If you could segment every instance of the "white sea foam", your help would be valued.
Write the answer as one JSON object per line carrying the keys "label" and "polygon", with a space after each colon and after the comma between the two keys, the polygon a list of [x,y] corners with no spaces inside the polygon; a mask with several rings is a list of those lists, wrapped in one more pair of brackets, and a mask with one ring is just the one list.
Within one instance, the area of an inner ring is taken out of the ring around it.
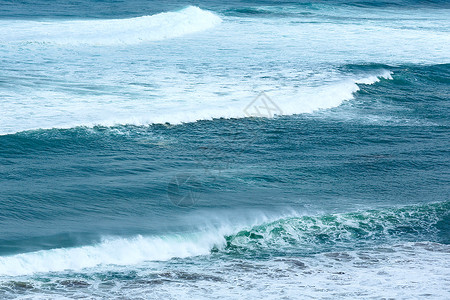
{"label": "white sea foam", "polygon": [[[127,298],[134,298],[138,295],[164,295],[168,298],[181,299],[206,299],[210,298],[231,299],[280,299],[280,295],[288,299],[358,299],[362,298],[385,299],[413,299],[423,297],[429,299],[447,299],[450,291],[446,286],[450,273],[449,246],[430,243],[407,243],[396,245],[381,245],[377,248],[364,251],[347,251],[323,253],[309,257],[273,257],[262,260],[236,260],[199,263],[181,267],[172,266],[165,270],[168,280],[177,279],[177,284],[166,284],[140,285],[134,289],[127,291]],[[216,280],[197,280],[194,284],[190,281],[177,278],[177,274],[189,276],[220,278]],[[139,274],[144,278],[161,274],[156,268]]]}
{"label": "white sea foam", "polygon": [[212,298],[229,299],[254,299],[258,298],[271,299],[280,299],[280,295],[290,299],[306,298],[319,299],[337,298],[342,299],[369,298],[380,299],[384,298],[407,299],[417,298],[436,299],[447,299],[450,291],[446,286],[450,275],[449,245],[426,242],[421,243],[404,243],[393,245],[381,245],[372,249],[334,252],[327,252],[305,257],[282,257],[274,256],[263,260],[239,259],[222,260],[218,259],[194,259],[181,262],[154,262],[144,263],[137,266],[112,266],[100,276],[92,275],[106,270],[98,268],[80,273],[67,272],[48,274],[40,274],[35,277],[26,276],[0,278],[0,282],[5,289],[15,291],[20,289],[23,299],[68,299],[78,298],[101,299],[105,298],[118,299],[133,299],[137,298],[156,299],[163,297],[169,299],[208,299]]}
{"label": "white sea foam", "polygon": [[212,217],[210,213],[206,214],[200,213],[190,216],[194,219],[201,219],[203,226],[198,226],[198,230],[192,233],[152,236],[144,236],[140,235],[125,238],[119,237],[105,237],[100,243],[78,247],[44,250],[7,256],[0,256],[0,276],[16,276],[50,272],[75,271],[100,266],[128,266],[150,261],[165,261],[175,258],[184,258],[210,254],[212,248],[222,249],[226,243],[225,237],[244,229],[249,229],[256,225],[277,220],[281,218],[297,215],[294,211],[270,215],[258,212],[236,219],[237,213],[222,212],[220,218]]}
{"label": "white sea foam", "polygon": [[99,244],[74,248],[64,248],[40,251],[15,255],[14,256],[0,257],[0,275],[6,275],[10,276],[21,275],[27,275],[42,272],[49,272],[71,270],[75,271],[100,265],[132,265],[146,261],[164,261],[176,257],[182,258],[187,257],[208,254],[214,245],[222,245],[225,241],[223,236],[215,233],[209,233],[185,237],[178,236],[164,237],[147,237],[139,236],[127,239],[123,238],[116,238],[106,239]]}
{"label": "white sea foam", "polygon": [[[78,126],[90,126],[100,125],[104,126],[127,125],[145,125],[165,123],[178,124],[218,118],[243,118],[248,116],[244,110],[259,94],[248,87],[236,84],[234,90],[223,96],[217,96],[216,91],[221,89],[215,82],[208,85],[200,85],[196,88],[194,93],[187,93],[183,90],[170,89],[165,96],[161,94],[161,99],[152,100],[139,98],[128,99],[115,96],[87,96],[80,98],[75,95],[69,98],[67,94],[63,93],[35,91],[35,101],[40,104],[35,106],[26,101],[16,101],[13,95],[11,101],[0,103],[0,109],[4,112],[0,122],[0,134],[9,134],[27,130],[59,128],[70,128]],[[287,87],[269,91],[266,93],[280,109],[278,115],[288,115],[310,113],[322,109],[327,109],[339,106],[344,101],[353,99],[354,95],[359,89],[358,83],[371,84],[378,82],[382,78],[391,79],[390,71],[383,70],[379,72],[357,78],[343,79],[317,86]],[[262,105],[256,101],[253,105]],[[17,99],[23,96],[17,94]]]}
{"label": "white sea foam", "polygon": [[103,46],[105,45],[132,44],[173,38],[197,32],[211,28],[217,25],[221,22],[221,18],[211,12],[203,10],[197,7],[191,6],[179,11],[162,13],[150,16],[146,16],[126,19],[94,20],[46,21],[0,21],[0,27],[8,29],[0,31],[0,43],[38,43],[71,44],[75,45],[82,44]]}

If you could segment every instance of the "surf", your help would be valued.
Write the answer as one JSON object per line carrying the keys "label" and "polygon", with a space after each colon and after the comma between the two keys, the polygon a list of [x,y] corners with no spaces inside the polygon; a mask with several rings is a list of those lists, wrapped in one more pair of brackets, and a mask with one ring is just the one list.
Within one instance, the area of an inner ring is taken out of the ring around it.
{"label": "surf", "polygon": [[155,15],[124,19],[80,20],[57,20],[35,21],[0,20],[0,27],[4,28],[0,34],[0,44],[19,43],[51,44],[62,45],[92,45],[97,46],[130,45],[179,37],[209,29],[219,24],[223,21],[218,15],[194,6],[190,6],[179,11],[159,13]]}
{"label": "surf", "polygon": [[[260,105],[258,95],[255,91],[246,90],[211,99],[210,87],[198,87],[195,92],[196,102],[188,98],[179,100],[180,95],[172,95],[165,101],[148,102],[147,99],[135,98],[125,102],[122,98],[113,100],[109,97],[85,97],[81,99],[75,98],[70,101],[62,100],[63,95],[45,97],[45,109],[37,109],[27,103],[17,102],[9,103],[9,109],[3,112],[3,117],[0,121],[0,135],[11,134],[26,131],[44,129],[66,129],[80,127],[90,127],[101,126],[112,127],[125,125],[144,126],[167,123],[177,125],[206,120],[223,119],[238,119],[250,117],[264,117],[264,113],[255,115],[251,106]],[[383,69],[356,76],[333,81],[314,86],[288,87],[278,90],[267,91],[266,95],[280,108],[275,112],[279,116],[285,116],[299,114],[308,114],[340,106],[343,102],[352,100],[360,89],[360,84],[367,85],[375,84],[381,80],[392,80],[392,72]],[[78,101],[91,108],[88,110],[81,110],[76,107]],[[22,120],[29,114],[33,114],[34,118],[25,123]]]}
{"label": "surf", "polygon": [[102,265],[126,266],[151,261],[165,261],[175,258],[184,258],[209,255],[213,253],[247,255],[260,255],[266,253],[292,254],[292,251],[301,252],[305,255],[333,250],[353,249],[369,245],[375,245],[379,242],[396,242],[414,240],[428,241],[437,239],[436,235],[439,231],[436,224],[447,220],[450,207],[450,201],[431,204],[344,213],[319,215],[303,215],[297,212],[271,219],[256,225],[235,225],[224,222],[218,226],[213,226],[191,233],[154,236],[139,235],[127,238],[106,237],[98,244],[78,247],[51,249],[0,257],[0,276],[15,276],[46,272],[77,271]]}

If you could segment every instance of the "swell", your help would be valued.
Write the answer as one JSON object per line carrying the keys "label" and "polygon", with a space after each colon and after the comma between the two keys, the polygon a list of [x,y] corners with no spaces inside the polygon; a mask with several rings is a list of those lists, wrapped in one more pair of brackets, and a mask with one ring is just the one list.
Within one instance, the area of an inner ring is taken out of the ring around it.
{"label": "swell", "polygon": [[393,243],[405,241],[427,241],[449,243],[448,237],[450,233],[449,219],[450,201],[424,205],[361,211],[349,213],[312,216],[301,215],[284,217],[255,226],[236,228],[229,223],[192,233],[160,236],[144,236],[140,235],[130,238],[105,238],[98,244],[79,247],[45,250],[0,257],[0,275],[5,276],[23,275],[44,272],[55,272],[67,270],[80,270],[101,265],[133,265],[148,261],[162,261],[174,258],[183,258],[209,254],[220,255],[256,256],[267,255],[304,255],[332,250],[353,249],[385,243]]}
{"label": "swell", "polygon": [[[174,2],[163,3],[159,2],[154,4],[147,1],[133,1],[129,3],[123,3],[119,5],[114,5],[114,9],[104,9],[105,4],[101,1],[80,0],[75,2],[66,3],[63,1],[54,2],[50,8],[46,0],[12,2],[8,0],[0,0],[0,4],[3,8],[0,11],[0,17],[12,19],[27,18],[59,18],[63,17],[80,18],[99,18],[132,17],[140,15],[144,12],[149,14],[163,10],[171,10],[174,6]],[[251,3],[244,3],[238,0],[234,0],[225,2],[206,0],[201,0],[194,3],[210,9],[222,9],[225,13],[236,14],[253,14],[269,13],[273,7],[285,6],[292,7],[292,6],[314,10],[330,9],[341,7],[382,8],[392,8],[396,9],[401,8],[409,9],[414,8],[449,8],[449,3],[445,0],[391,0],[375,1],[353,0],[313,1],[309,0],[303,1],[278,1],[274,4],[264,0],[251,1]],[[262,6],[264,9],[257,9]]]}
{"label": "swell", "polygon": [[[251,6],[233,6],[224,10],[224,14],[233,16],[260,17],[278,18],[289,17],[312,17],[324,16],[331,13],[330,18],[336,9],[342,11],[349,7],[351,12],[357,9],[370,9],[374,10],[383,8],[388,9],[406,9],[408,10],[422,8],[450,8],[448,1],[442,0],[429,0],[425,1],[411,0],[397,0],[375,1],[367,1],[355,0],[349,1],[335,0],[333,1],[300,1],[283,6],[267,5],[255,3]],[[358,18],[358,16],[353,15],[352,17]]]}

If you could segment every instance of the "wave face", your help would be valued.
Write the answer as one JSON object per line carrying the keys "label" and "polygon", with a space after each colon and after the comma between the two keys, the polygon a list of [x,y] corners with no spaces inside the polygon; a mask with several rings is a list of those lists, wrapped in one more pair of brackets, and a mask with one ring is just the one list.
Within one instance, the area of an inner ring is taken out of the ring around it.
{"label": "wave face", "polygon": [[[413,240],[439,240],[436,235],[440,233],[437,223],[448,223],[450,215],[450,201],[431,205],[378,211],[374,210],[343,214],[335,214],[319,216],[309,216],[287,217],[245,229],[233,229],[230,224],[187,235],[152,237],[137,236],[132,238],[108,238],[96,245],[80,247],[46,250],[5,257],[0,257],[0,276],[14,276],[45,272],[80,271],[87,268],[112,265],[136,265],[151,261],[164,261],[175,258],[183,258],[220,253],[226,255],[240,255],[261,257],[265,255],[290,256],[294,254],[310,254],[376,246],[388,241],[397,243]],[[444,228],[442,235],[447,236],[449,228]],[[226,233],[234,230],[238,232],[231,234]]]}
{"label": "wave face", "polygon": [[358,247],[372,246],[387,240],[393,240],[397,242],[402,239],[428,239],[432,236],[438,234],[440,230],[435,226],[440,222],[448,222],[450,215],[450,203],[446,202],[422,207],[412,207],[379,211],[374,210],[347,214],[326,215],[319,217],[308,216],[287,218],[270,223],[254,227],[249,230],[243,230],[227,237],[227,249],[231,251],[246,252],[250,250],[260,254],[266,251],[270,253],[279,252],[294,252],[313,253],[327,250],[330,251],[354,249],[357,242]]}
{"label": "wave face", "polygon": [[145,42],[156,41],[173,38],[209,29],[217,25],[222,21],[220,17],[208,11],[205,11],[197,7],[191,6],[177,12],[170,12],[162,13],[150,16],[145,16],[127,19],[93,20],[58,21],[0,21],[0,26],[8,29],[0,34],[0,44],[17,43],[42,43],[76,45],[88,45],[103,46],[136,44]]}

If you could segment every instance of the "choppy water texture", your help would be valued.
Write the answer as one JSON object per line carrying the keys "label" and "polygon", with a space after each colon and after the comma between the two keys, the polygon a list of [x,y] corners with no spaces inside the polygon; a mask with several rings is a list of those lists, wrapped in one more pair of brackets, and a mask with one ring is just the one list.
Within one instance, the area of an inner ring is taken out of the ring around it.
{"label": "choppy water texture", "polygon": [[450,8],[447,1],[227,1],[226,5],[218,1],[64,1],[0,1],[0,211],[0,298],[5,299],[187,299],[225,298],[230,299],[338,299],[445,299],[450,298],[450,101]]}

